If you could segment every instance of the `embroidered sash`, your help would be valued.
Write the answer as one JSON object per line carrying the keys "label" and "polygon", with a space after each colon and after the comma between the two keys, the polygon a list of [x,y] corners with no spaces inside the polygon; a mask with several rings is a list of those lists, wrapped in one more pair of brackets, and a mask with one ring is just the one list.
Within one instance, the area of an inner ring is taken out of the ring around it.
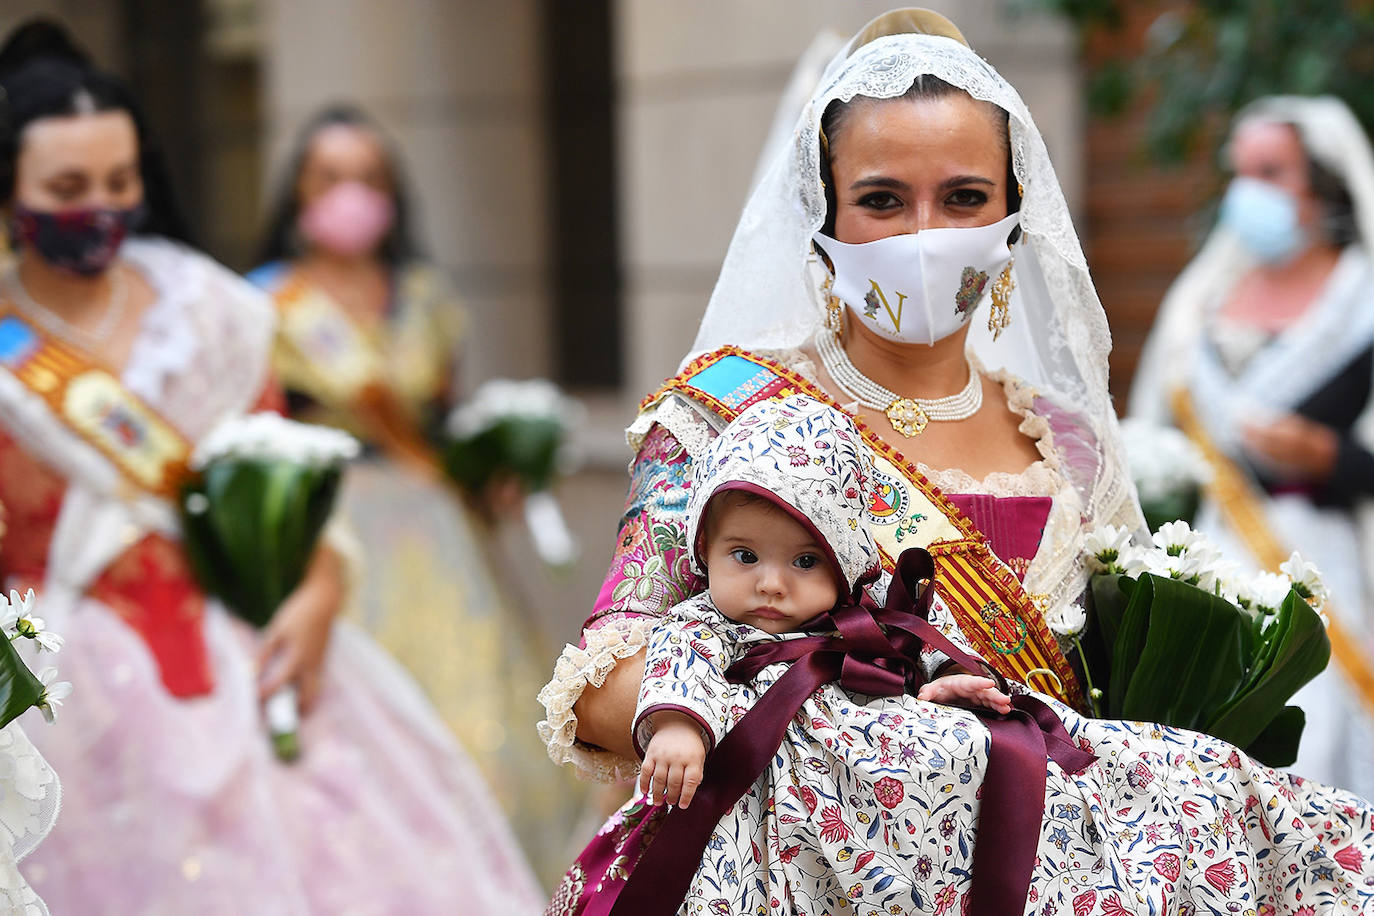
{"label": "embroidered sash", "polygon": [[273,295],[280,317],[276,363],[283,384],[288,388],[300,388],[330,406],[351,412],[363,422],[366,434],[402,462],[435,469],[439,461],[406,412],[401,399],[388,383],[381,353],[371,338],[336,302],[297,272],[290,272]]}
{"label": "embroidered sash", "polygon": [[[1263,568],[1275,572],[1288,558],[1288,552],[1271,528],[1264,509],[1263,497],[1249,476],[1219,448],[1206,431],[1187,387],[1178,387],[1171,394],[1171,405],[1176,423],[1202,453],[1212,472],[1211,482],[1207,486],[1208,495],[1216,502],[1228,524]],[[1335,660],[1356,691],[1369,714],[1374,715],[1374,669],[1357,643],[1343,627],[1336,612],[1328,612],[1327,634]]]}
{"label": "embroidered sash", "polygon": [[279,313],[278,364],[286,384],[291,385],[291,376],[300,376],[302,387],[349,406],[363,396],[365,390],[381,384],[383,372],[380,355],[364,331],[326,294],[311,284],[298,272],[290,272],[273,295]]}
{"label": "embroidered sash", "polygon": [[[145,402],[122,384],[116,374],[83,351],[60,340],[4,302],[0,302],[0,366],[49,406],[52,416],[111,462],[131,491],[141,490],[176,504],[188,472],[192,444]],[[88,593],[113,609],[145,642],[169,694],[181,698],[203,695],[213,690],[214,682],[203,632],[204,599],[179,563],[167,561],[165,551],[174,549],[163,535],[150,535],[126,546],[119,558],[88,586]]]}
{"label": "embroidered sash", "polygon": [[0,364],[29,390],[43,399],[62,423],[111,461],[130,485],[174,501],[187,474],[192,445],[169,423],[121,383],[116,373],[96,361],[93,357],[47,333],[42,327],[16,312],[11,304],[0,301]]}
{"label": "embroidered sash", "polygon": [[[1075,673],[1044,620],[1044,611],[1024,588],[1012,570],[991,551],[984,536],[962,512],[903,455],[879,437],[858,417],[852,418],[873,453],[875,476],[872,531],[888,571],[894,568],[893,558],[912,545],[928,549],[936,561],[936,589],[950,608],[960,628],[977,651],[1003,676],[1027,683],[1076,707],[1082,705],[1082,693]],[[731,346],[700,356],[641,404],[641,411],[674,391],[706,407],[727,422],[758,401],[800,392],[842,410],[839,405],[813,382],[771,360]],[[1043,676],[1043,670],[1053,671],[1060,684]]]}

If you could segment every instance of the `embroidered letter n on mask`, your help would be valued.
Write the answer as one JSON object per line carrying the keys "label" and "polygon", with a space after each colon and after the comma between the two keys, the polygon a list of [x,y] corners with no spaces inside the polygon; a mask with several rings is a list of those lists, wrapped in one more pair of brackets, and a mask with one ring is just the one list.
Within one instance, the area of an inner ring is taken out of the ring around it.
{"label": "embroidered letter n on mask", "polygon": [[934,228],[858,244],[845,244],[818,232],[813,237],[835,266],[832,293],[847,305],[856,318],[882,336],[898,342],[930,345],[958,331],[969,319],[979,303],[989,295],[993,283],[1012,258],[1006,239],[1019,221],[1019,212],[987,226],[967,228]]}

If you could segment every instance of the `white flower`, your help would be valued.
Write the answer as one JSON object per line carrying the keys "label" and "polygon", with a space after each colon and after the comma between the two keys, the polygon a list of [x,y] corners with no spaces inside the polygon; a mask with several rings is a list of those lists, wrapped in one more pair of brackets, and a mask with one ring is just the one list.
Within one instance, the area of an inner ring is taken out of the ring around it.
{"label": "white flower", "polygon": [[1293,588],[1310,604],[1319,609],[1329,596],[1329,592],[1321,578],[1320,572],[1316,566],[1303,560],[1298,551],[1294,551],[1287,562],[1280,565],[1280,570],[1291,579]]}
{"label": "white flower", "polygon": [[233,458],[289,461],[312,467],[326,467],[340,464],[357,456],[361,447],[356,439],[340,430],[293,421],[274,413],[264,412],[228,419],[215,426],[197,445],[191,463],[192,470],[201,470],[212,461],[221,458]]}
{"label": "white flower", "polygon": [[1211,478],[1211,471],[1203,455],[1186,436],[1174,428],[1157,426],[1146,421],[1132,418],[1121,421],[1120,425],[1128,466],[1142,502],[1154,502],[1166,499],[1182,491],[1195,489],[1208,483]]}
{"label": "white flower", "polygon": [[4,595],[0,593],[0,627],[6,634],[13,634],[20,619],[29,616],[30,609],[34,600],[34,591],[30,589],[21,597],[17,590],[11,589],[7,601]]}
{"label": "white flower", "polygon": [[57,674],[57,668],[47,667],[39,675],[39,679],[44,688],[39,698],[37,705],[48,724],[54,722],[56,717],[55,708],[60,706],[62,702],[72,691],[72,683],[64,681],[52,682]]}
{"label": "white flower", "polygon": [[1250,579],[1249,595],[1256,609],[1265,613],[1274,613],[1280,608],[1293,586],[1291,580],[1286,576],[1270,572],[1260,572]]}
{"label": "white flower", "polygon": [[1120,569],[1119,561],[1123,552],[1130,545],[1131,535],[1127,528],[1108,525],[1090,532],[1086,537],[1084,543],[1084,555],[1086,564],[1092,572],[1112,572]]}
{"label": "white flower", "polygon": [[1163,524],[1151,537],[1157,547],[1171,554],[1181,554],[1203,541],[1202,535],[1193,531],[1186,521],[1179,520]]}
{"label": "white flower", "polygon": [[1156,573],[1164,575],[1168,574],[1163,561],[1167,561],[1167,555],[1152,546],[1148,547],[1129,545],[1121,552],[1119,563],[1123,570],[1124,574],[1133,578],[1137,578],[1144,573]]}
{"label": "white flower", "polygon": [[1064,637],[1075,637],[1082,632],[1086,624],[1086,610],[1073,602],[1050,610],[1046,615],[1046,623],[1057,636]]}
{"label": "white flower", "polygon": [[53,652],[59,651],[64,641],[62,637],[46,629],[45,621],[41,617],[33,616],[19,617],[13,628],[18,635],[36,641],[41,649]]}
{"label": "white flower", "polygon": [[585,412],[580,403],[566,396],[552,383],[544,379],[535,379],[519,381],[499,378],[483,383],[468,401],[452,411],[446,422],[448,432],[456,438],[466,439],[494,425],[501,420],[510,417],[554,420],[566,431],[572,429],[581,422]]}

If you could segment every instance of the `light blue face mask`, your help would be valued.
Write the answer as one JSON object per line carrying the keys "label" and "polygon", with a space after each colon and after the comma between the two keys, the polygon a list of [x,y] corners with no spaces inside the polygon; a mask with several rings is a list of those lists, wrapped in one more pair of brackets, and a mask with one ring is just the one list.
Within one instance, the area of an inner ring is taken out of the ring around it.
{"label": "light blue face mask", "polygon": [[1288,260],[1306,246],[1307,236],[1298,219],[1298,203],[1290,194],[1271,184],[1249,177],[1237,177],[1231,183],[1221,203],[1219,215],[1220,223],[1233,232],[1247,249],[1260,260],[1267,263],[1277,263]]}

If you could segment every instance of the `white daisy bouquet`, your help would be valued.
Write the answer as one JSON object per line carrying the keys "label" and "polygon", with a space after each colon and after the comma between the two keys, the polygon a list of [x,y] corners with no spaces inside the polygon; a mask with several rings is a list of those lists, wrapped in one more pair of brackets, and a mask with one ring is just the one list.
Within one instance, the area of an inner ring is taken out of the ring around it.
{"label": "white daisy bouquet", "polygon": [[[345,463],[358,454],[359,444],[349,435],[333,429],[294,422],[269,412],[225,420],[200,442],[192,458],[193,478],[182,491],[181,513],[187,551],[196,576],[206,591],[221,598],[234,613],[258,628],[266,626],[282,602],[301,583],[334,502]],[[278,755],[287,760],[296,756],[297,711],[293,688],[287,688],[267,700],[265,711]]]}
{"label": "white daisy bouquet", "polygon": [[1211,471],[1202,453],[1181,431],[1172,427],[1161,426],[1136,418],[1122,420],[1120,426],[1129,470],[1137,489],[1147,523],[1152,531],[1172,520],[1194,521],[1201,501],[1202,489],[1211,481]]}
{"label": "white daisy bouquet", "polygon": [[500,476],[516,479],[526,492],[524,516],[537,552],[546,563],[556,567],[569,565],[577,556],[576,546],[551,491],[556,478],[569,466],[569,432],[583,420],[583,407],[544,379],[523,380],[493,379],[480,386],[469,401],[453,410],[446,423],[448,440],[443,453],[446,470],[467,492],[480,493]]}
{"label": "white daisy bouquet", "polygon": [[0,592],[0,632],[6,638],[0,639],[0,729],[29,708],[37,707],[49,723],[54,722],[56,709],[72,690],[71,683],[55,680],[58,671],[53,667],[44,667],[36,677],[16,648],[22,639],[32,642],[39,653],[57,654],[63,644],[63,638],[47,629],[43,619],[33,614],[34,592],[30,590],[23,596],[11,589],[8,599]]}
{"label": "white daisy bouquet", "polygon": [[1052,614],[1049,624],[1056,633],[1075,640],[1094,688],[1095,710],[1110,717],[1157,722],[1204,732],[1231,742],[1271,766],[1289,765],[1295,758],[1305,719],[1301,708],[1285,704],[1299,689],[1325,668],[1331,655],[1322,606],[1328,594],[1317,569],[1295,552],[1278,573],[1243,574],[1237,566],[1224,561],[1216,547],[1184,521],[1163,524],[1147,545],[1133,544],[1127,530],[1108,526],[1089,535],[1083,556],[1092,572],[1093,624],[1088,627],[1081,611]]}

